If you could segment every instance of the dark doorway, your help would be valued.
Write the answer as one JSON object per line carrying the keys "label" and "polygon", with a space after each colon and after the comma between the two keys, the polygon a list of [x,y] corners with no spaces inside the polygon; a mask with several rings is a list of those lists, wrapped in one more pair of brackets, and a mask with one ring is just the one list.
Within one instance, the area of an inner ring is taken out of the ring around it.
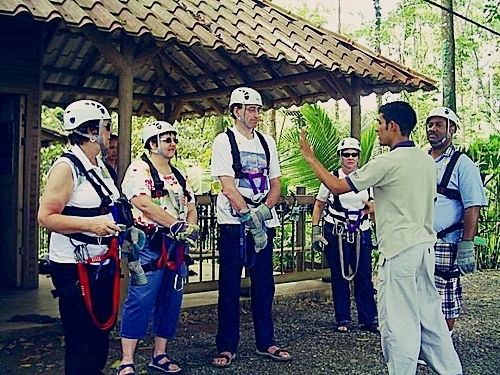
{"label": "dark doorway", "polygon": [[21,245],[22,231],[22,187],[18,181],[22,181],[22,168],[20,168],[21,142],[20,132],[23,106],[21,104],[22,96],[18,95],[0,94],[0,226],[1,230],[0,251],[0,286],[21,287],[22,279],[21,275],[22,269]]}

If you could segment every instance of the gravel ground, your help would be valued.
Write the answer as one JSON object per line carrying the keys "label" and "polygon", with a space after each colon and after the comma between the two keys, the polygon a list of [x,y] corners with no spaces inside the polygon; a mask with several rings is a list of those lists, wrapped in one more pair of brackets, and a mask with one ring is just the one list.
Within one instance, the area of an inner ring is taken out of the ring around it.
{"label": "gravel ground", "polygon": [[[347,334],[335,333],[334,328],[334,318],[330,299],[319,296],[301,296],[277,301],[274,310],[277,343],[291,352],[294,358],[292,362],[280,363],[258,357],[255,353],[251,315],[246,305],[242,307],[241,339],[238,355],[229,369],[215,369],[210,365],[212,356],[216,354],[214,340],[217,318],[215,309],[191,310],[182,314],[177,339],[171,343],[168,354],[183,367],[185,375],[203,374],[244,375],[269,374],[306,375],[335,374],[343,375],[366,374],[387,374],[383,359],[378,335],[354,330]],[[498,323],[500,316],[500,271],[485,271],[464,277],[465,302],[463,316],[457,321],[454,341],[464,367],[464,374],[471,375],[500,374],[500,330]],[[0,374],[28,375],[40,373],[54,375],[62,374],[63,340],[57,333],[47,335],[19,339],[14,342],[0,344]],[[152,339],[147,339],[140,342],[136,355],[137,374],[160,374],[146,369],[152,349]],[[115,374],[121,352],[119,341],[115,334],[112,341],[106,374]],[[426,366],[418,366],[417,375],[434,374]]]}

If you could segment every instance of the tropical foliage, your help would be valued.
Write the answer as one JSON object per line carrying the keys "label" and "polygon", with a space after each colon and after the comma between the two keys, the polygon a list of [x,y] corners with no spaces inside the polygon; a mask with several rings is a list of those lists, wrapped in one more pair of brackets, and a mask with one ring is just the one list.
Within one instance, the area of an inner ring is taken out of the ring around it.
{"label": "tropical foliage", "polygon": [[[287,185],[289,190],[294,186],[304,186],[308,194],[317,193],[320,183],[303,159],[297,146],[299,142],[300,130],[305,129],[307,133],[307,138],[314,150],[316,157],[329,171],[339,168],[340,164],[336,148],[341,139],[349,136],[349,129],[330,117],[323,107],[318,104],[312,105],[306,104],[301,107],[300,111],[288,112],[292,117],[292,122],[296,125],[287,129],[282,133],[278,142],[278,148],[281,163],[283,184]],[[376,133],[370,116],[364,116],[363,120],[361,145],[362,151],[360,165],[366,163],[371,157],[376,147]]]}

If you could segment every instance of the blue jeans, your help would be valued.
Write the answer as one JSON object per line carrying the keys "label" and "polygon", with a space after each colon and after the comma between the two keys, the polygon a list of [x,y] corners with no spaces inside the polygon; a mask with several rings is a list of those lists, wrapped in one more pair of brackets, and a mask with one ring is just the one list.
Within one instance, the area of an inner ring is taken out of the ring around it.
{"label": "blue jeans", "polygon": [[[141,286],[133,286],[129,278],[128,291],[123,307],[120,336],[124,338],[131,339],[141,339],[145,337],[151,317],[153,317],[152,334],[157,337],[168,339],[172,339],[175,335],[181,308],[183,292],[175,290],[174,283],[176,272],[167,268],[146,272],[148,284]],[[160,257],[160,253],[151,251],[149,237],[140,253],[140,261],[142,265]]]}
{"label": "blue jeans", "polygon": [[[236,354],[240,337],[239,325],[240,321],[240,306],[241,278],[243,263],[239,248],[239,225],[220,225],[220,234],[218,240],[219,257],[220,265],[219,271],[218,316],[218,328],[216,336],[216,345],[219,353],[226,351]],[[273,273],[272,253],[275,228],[267,228],[268,246],[255,255],[255,263],[248,269],[251,280],[251,305],[257,349],[265,351],[271,346],[275,345],[274,336],[274,326],[272,312],[272,305],[275,291]],[[253,237],[249,234],[246,241],[248,253],[252,253],[254,246]],[[247,259],[251,260],[252,256],[250,254]]]}
{"label": "blue jeans", "polygon": [[[373,248],[371,238],[371,230],[361,231],[360,239],[361,243],[358,270],[353,280],[354,284],[354,293],[358,314],[358,322],[361,324],[372,324],[377,322],[377,309],[374,297],[374,289],[372,280],[371,253]],[[330,268],[332,281],[332,290],[333,302],[336,320],[338,324],[351,323],[350,302],[350,295],[349,282],[342,275],[340,259],[338,237],[332,234],[333,225],[329,223],[325,223],[324,228],[324,236],[328,242],[324,252]],[[356,243],[349,243],[344,237],[342,242],[344,257],[344,274],[350,275],[349,264],[354,271],[356,265]]]}

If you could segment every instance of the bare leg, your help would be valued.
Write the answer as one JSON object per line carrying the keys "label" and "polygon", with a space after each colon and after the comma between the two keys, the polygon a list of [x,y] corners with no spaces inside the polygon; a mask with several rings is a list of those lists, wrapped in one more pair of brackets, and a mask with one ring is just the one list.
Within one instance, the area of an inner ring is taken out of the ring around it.
{"label": "bare leg", "polygon": [[454,327],[455,319],[446,319],[446,320],[448,327],[449,331],[452,331]]}
{"label": "bare leg", "polygon": [[[134,363],[134,354],[135,350],[138,340],[136,339],[129,339],[123,338],[121,339],[122,351],[122,358],[121,363],[122,365],[126,364],[130,364]],[[133,369],[131,368],[125,368],[125,369],[121,371],[119,375],[124,375],[128,374],[133,373]]]}
{"label": "bare leg", "polygon": [[[167,339],[162,338],[158,337],[155,336],[154,343],[154,349],[153,356],[156,357],[163,354],[166,354],[167,344]],[[169,366],[169,370],[174,371],[180,368],[175,364],[170,364]],[[157,363],[161,365],[170,360],[166,357],[161,359],[161,360]]]}

